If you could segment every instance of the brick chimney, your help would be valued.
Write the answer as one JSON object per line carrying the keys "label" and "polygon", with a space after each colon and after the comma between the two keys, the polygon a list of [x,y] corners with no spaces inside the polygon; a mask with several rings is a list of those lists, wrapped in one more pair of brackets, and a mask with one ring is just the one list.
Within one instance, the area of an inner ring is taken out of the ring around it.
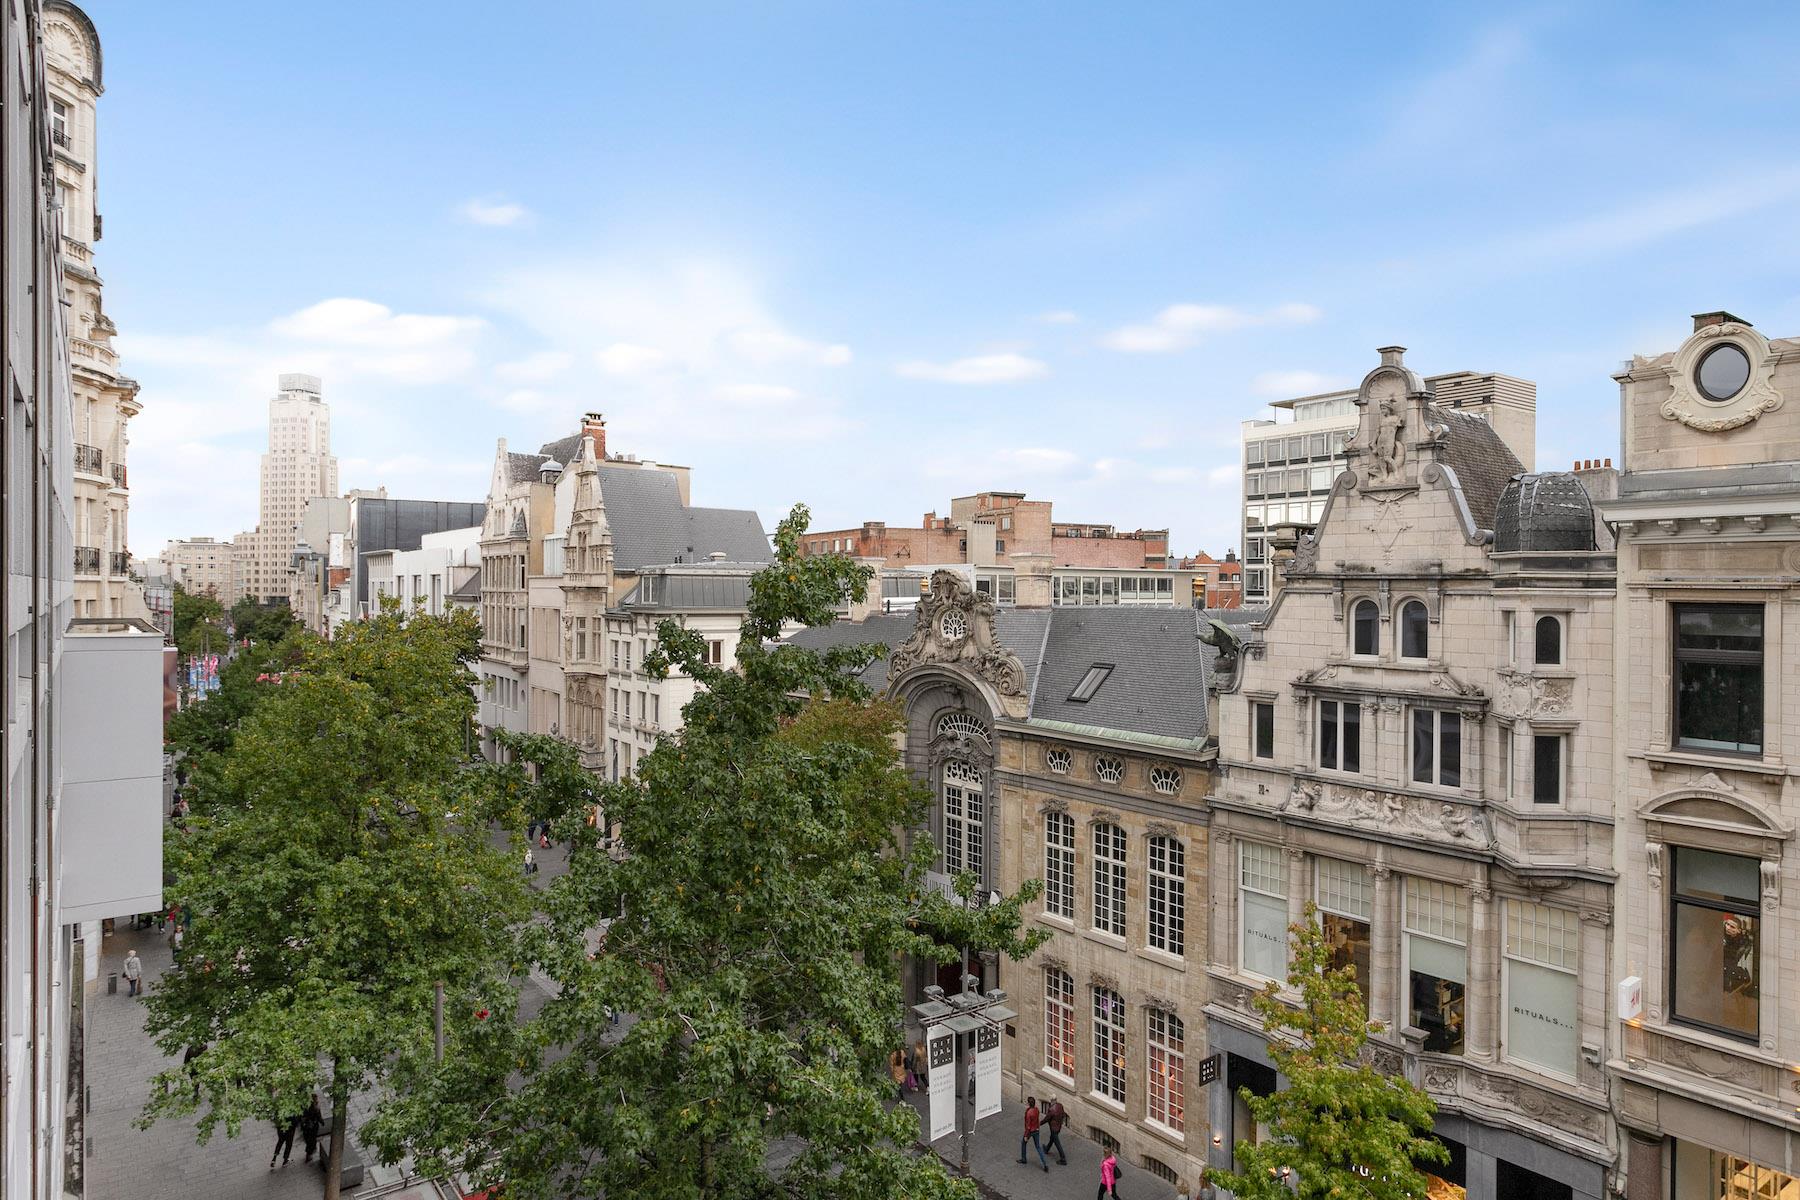
{"label": "brick chimney", "polygon": [[580,434],[592,442],[594,456],[597,461],[604,462],[607,457],[605,422],[602,413],[591,412],[584,415]]}
{"label": "brick chimney", "polygon": [[1710,326],[1731,323],[1741,324],[1747,326],[1752,324],[1731,313],[1722,310],[1710,312],[1693,314],[1694,332]]}

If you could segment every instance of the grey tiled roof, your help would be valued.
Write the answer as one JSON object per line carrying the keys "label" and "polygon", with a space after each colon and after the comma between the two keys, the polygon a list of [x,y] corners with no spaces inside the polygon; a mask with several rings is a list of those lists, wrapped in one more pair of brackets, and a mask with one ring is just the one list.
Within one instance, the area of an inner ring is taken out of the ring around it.
{"label": "grey tiled roof", "polygon": [[1472,415],[1433,406],[1432,419],[1447,426],[1450,432],[1441,452],[1441,461],[1454,470],[1477,528],[1493,530],[1496,505],[1512,476],[1525,471],[1524,467],[1488,421]]}
{"label": "grey tiled roof", "polygon": [[[1125,733],[1182,739],[1203,739],[1207,733],[1206,682],[1215,651],[1198,640],[1200,613],[1194,609],[1120,606],[1077,606],[1042,609],[1001,608],[995,618],[997,640],[1018,655],[1025,669],[1030,718]],[[878,642],[895,649],[912,634],[915,613],[875,614],[858,623],[841,622],[797,632],[789,641],[815,649]],[[1087,703],[1068,700],[1078,683],[1096,663],[1111,663],[1114,669]],[[888,683],[885,659],[865,670],[862,681],[879,690]]]}
{"label": "grey tiled roof", "polygon": [[543,461],[543,455],[512,452],[507,453],[509,482],[515,483],[531,481],[537,479],[539,467]]}
{"label": "grey tiled roof", "polygon": [[615,570],[636,571],[647,566],[703,560],[715,552],[722,552],[730,562],[765,563],[773,557],[759,517],[754,511],[683,507],[675,475],[663,470],[602,465],[598,468],[601,493],[613,542]]}
{"label": "grey tiled roof", "polygon": [[566,469],[573,465],[580,452],[580,447],[583,437],[580,432],[542,445],[539,454],[541,458],[550,458]]}
{"label": "grey tiled roof", "polygon": [[641,600],[642,579],[620,600],[620,606],[646,609],[690,611],[705,610],[742,611],[748,608],[751,574],[739,571],[734,573],[659,573],[656,601],[648,604]]}

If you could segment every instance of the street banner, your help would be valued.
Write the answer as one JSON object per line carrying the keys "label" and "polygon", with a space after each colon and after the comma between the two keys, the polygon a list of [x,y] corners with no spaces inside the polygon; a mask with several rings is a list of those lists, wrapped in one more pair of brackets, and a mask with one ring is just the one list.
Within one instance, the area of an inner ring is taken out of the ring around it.
{"label": "street banner", "polygon": [[974,1116],[976,1120],[1001,1113],[1001,1037],[998,1027],[987,1025],[976,1031],[975,1108]]}
{"label": "street banner", "polygon": [[953,1132],[956,1126],[955,1111],[955,1050],[953,1036],[947,1028],[939,1027],[931,1031],[928,1042],[929,1086],[929,1140],[934,1141]]}

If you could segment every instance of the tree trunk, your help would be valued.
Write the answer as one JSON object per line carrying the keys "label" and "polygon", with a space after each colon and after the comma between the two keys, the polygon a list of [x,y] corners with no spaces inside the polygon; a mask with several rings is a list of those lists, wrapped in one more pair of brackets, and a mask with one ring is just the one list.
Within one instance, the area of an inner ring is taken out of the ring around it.
{"label": "tree trunk", "polygon": [[331,1140],[326,1169],[324,1200],[339,1200],[343,1165],[344,1148],[348,1133],[348,1089],[340,1082],[335,1063],[331,1090],[332,1120]]}

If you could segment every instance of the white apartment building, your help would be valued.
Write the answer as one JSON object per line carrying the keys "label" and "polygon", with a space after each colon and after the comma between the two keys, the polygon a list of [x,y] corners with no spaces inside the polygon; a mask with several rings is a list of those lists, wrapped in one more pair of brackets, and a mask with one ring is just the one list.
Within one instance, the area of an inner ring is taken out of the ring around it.
{"label": "white apartment building", "polygon": [[479,546],[481,527],[473,527],[423,535],[419,549],[374,551],[364,556],[369,576],[369,586],[376,601],[388,597],[398,598],[406,608],[440,616],[454,607],[471,607],[456,598],[459,591],[466,596],[469,583],[480,571]]}
{"label": "white apartment building", "polygon": [[102,307],[102,280],[95,270],[93,248],[103,234],[97,194],[97,100],[103,91],[101,50],[94,26],[84,12],[64,0],[51,0],[43,5],[52,163],[61,221],[60,247],[74,395],[75,489],[73,494],[75,601],[79,616],[145,616],[142,599],[129,577],[127,422],[141,411],[137,382],[123,375],[111,344],[116,328]]}
{"label": "white apartment building", "polygon": [[234,546],[229,542],[220,542],[208,536],[168,541],[161,557],[162,563],[176,584],[192,595],[209,595],[228,607],[239,597],[235,590]]}
{"label": "white apartment building", "polygon": [[[1263,606],[1270,598],[1272,584],[1267,530],[1282,523],[1316,524],[1338,473],[1345,468],[1344,446],[1358,426],[1357,391],[1350,389],[1272,402],[1270,417],[1242,422],[1244,501],[1241,530],[1244,568],[1243,604]],[[1534,469],[1536,385],[1530,381],[1490,372],[1462,371],[1424,378],[1438,405],[1487,419],[1526,470]]]}
{"label": "white apartment building", "polygon": [[289,603],[293,561],[301,520],[310,498],[338,495],[338,464],[330,449],[330,407],[322,400],[321,379],[312,375],[286,372],[278,377],[278,394],[269,401],[269,448],[262,458],[258,528],[237,538],[247,568],[244,593],[262,604]]}

